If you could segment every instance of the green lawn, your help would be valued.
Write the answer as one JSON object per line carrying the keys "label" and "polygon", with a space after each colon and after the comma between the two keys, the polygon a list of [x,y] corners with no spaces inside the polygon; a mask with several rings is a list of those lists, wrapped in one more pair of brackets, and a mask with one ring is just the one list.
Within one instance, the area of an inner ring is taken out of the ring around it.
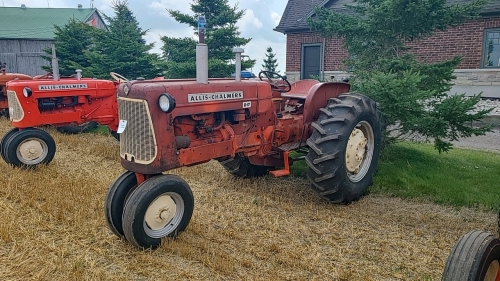
{"label": "green lawn", "polygon": [[[440,154],[429,144],[401,143],[388,147],[383,151],[374,183],[369,192],[406,198],[415,198],[458,207],[462,206],[483,208],[496,210],[500,201],[500,153],[467,149],[455,148],[449,152]],[[307,170],[306,164],[302,161],[294,163],[292,170],[292,175],[304,177]]]}

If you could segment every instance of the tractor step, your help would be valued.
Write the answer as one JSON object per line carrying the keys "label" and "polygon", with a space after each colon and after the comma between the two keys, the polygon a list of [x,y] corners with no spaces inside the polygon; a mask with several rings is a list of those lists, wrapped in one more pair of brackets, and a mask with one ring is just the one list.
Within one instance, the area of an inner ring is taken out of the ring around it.
{"label": "tractor step", "polygon": [[271,174],[276,177],[286,176],[290,174],[290,170],[289,159],[288,154],[289,156],[289,151],[285,151],[283,152],[284,162],[284,169],[280,170],[278,170],[270,171]]}

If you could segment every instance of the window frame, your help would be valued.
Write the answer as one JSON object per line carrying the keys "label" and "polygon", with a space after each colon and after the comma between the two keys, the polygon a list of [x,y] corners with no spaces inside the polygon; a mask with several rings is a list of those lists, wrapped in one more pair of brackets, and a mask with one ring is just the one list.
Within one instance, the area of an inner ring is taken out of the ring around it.
{"label": "window frame", "polygon": [[492,28],[484,29],[483,36],[483,43],[481,63],[481,67],[479,68],[486,69],[500,69],[500,65],[498,66],[488,66],[486,65],[487,59],[487,47],[488,49],[487,40],[487,35],[492,32],[500,34],[500,27],[495,27],[497,28]]}

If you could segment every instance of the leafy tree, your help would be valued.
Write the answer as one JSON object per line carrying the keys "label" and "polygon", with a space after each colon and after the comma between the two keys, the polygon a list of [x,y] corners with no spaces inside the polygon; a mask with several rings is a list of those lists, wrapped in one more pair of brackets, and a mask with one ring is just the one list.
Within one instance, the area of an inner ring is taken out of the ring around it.
{"label": "leafy tree", "polygon": [[[204,16],[206,20],[205,42],[208,46],[209,66],[209,77],[227,77],[234,72],[235,68],[234,64],[230,64],[231,60],[234,60],[235,56],[233,52],[234,47],[245,46],[252,38],[241,38],[236,23],[244,14],[245,10],[238,10],[237,4],[233,7],[229,6],[228,0],[194,0],[191,5],[192,15],[184,14],[179,11],[168,10],[169,14],[178,22],[190,25],[195,30],[194,34],[197,35],[198,21],[198,16]],[[196,76],[195,54],[196,40],[189,38],[173,38],[165,36],[161,38],[164,44],[162,50],[167,63],[167,76],[170,78],[191,78]],[[247,60],[242,63],[242,69],[254,67],[255,60]]]}
{"label": "leafy tree", "polygon": [[266,50],[266,58],[264,59],[264,63],[262,66],[263,70],[279,73],[280,72],[275,69],[278,67],[277,59],[275,57],[276,55],[273,51],[272,47],[269,46]]}
{"label": "leafy tree", "polygon": [[117,72],[125,77],[134,79],[138,77],[153,78],[160,72],[158,65],[159,58],[156,54],[148,53],[154,46],[154,44],[146,44],[144,37],[147,33],[147,30],[142,30],[138,22],[132,12],[128,7],[128,1],[124,0],[122,1],[118,0],[113,2],[113,8],[116,14],[112,17],[103,15],[108,23],[109,32],[100,31],[96,35],[96,39],[91,51],[85,52],[91,64],[87,71],[93,73],[94,77],[109,78],[109,72]]}
{"label": "leafy tree", "polygon": [[480,99],[479,95],[468,99],[464,94],[450,96],[446,93],[451,89],[454,69],[459,65],[461,58],[457,57],[442,62],[428,63],[417,61],[411,53],[411,43],[431,35],[436,31],[459,25],[477,16],[479,11],[488,0],[474,0],[462,5],[449,5],[446,0],[353,0],[353,5],[346,5],[350,13],[341,13],[324,8],[314,10],[316,15],[307,21],[311,28],[326,37],[334,36],[344,40],[344,47],[350,55],[345,62],[346,66],[353,71],[352,85],[354,90],[362,92],[377,101],[382,112],[385,129],[385,143],[391,143],[417,134],[429,139],[434,139],[435,147],[439,152],[446,151],[452,147],[451,141],[464,137],[483,134],[492,127],[486,126],[471,128],[471,123],[484,117],[490,111],[482,110],[475,112],[473,110]]}
{"label": "leafy tree", "polygon": [[[74,74],[76,69],[85,69],[91,66],[88,59],[85,55],[85,51],[89,49],[93,41],[93,37],[96,32],[96,28],[82,22],[72,19],[64,26],[55,26],[55,36],[54,43],[58,60],[60,75],[67,76]],[[43,51],[48,55],[41,56],[51,64],[52,48],[49,48]],[[46,71],[51,72],[52,70],[52,66],[41,67]],[[88,75],[84,71],[83,75]]]}

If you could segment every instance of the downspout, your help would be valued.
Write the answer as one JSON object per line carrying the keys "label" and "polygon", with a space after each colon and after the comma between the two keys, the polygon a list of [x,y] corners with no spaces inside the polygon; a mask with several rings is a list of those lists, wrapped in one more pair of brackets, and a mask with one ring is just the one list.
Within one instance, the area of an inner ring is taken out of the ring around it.
{"label": "downspout", "polygon": [[324,82],[325,80],[324,72],[325,64],[325,52],[326,44],[326,40],[323,36],[322,48],[321,49],[320,67],[321,78]]}

